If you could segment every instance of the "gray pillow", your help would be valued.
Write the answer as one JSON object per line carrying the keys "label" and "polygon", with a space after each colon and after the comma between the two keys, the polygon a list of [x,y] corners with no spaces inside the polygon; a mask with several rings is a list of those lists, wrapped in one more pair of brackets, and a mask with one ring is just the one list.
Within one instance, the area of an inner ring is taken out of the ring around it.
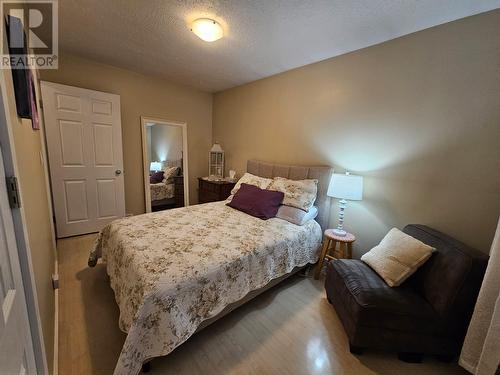
{"label": "gray pillow", "polygon": [[289,222],[300,226],[303,225],[310,220],[313,220],[318,214],[318,210],[316,206],[312,206],[307,212],[301,209],[294,207],[283,205],[281,205],[276,215],[277,218],[280,218]]}

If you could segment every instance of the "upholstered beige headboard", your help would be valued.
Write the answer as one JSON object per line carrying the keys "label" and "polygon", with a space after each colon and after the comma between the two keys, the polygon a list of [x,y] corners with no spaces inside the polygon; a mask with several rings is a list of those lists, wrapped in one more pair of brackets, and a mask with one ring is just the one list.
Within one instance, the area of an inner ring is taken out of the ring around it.
{"label": "upholstered beige headboard", "polygon": [[248,160],[247,165],[247,171],[252,174],[263,177],[269,178],[278,177],[282,177],[294,180],[309,179],[318,179],[318,194],[315,204],[318,208],[319,213],[316,220],[324,230],[328,228],[330,209],[330,199],[327,195],[327,191],[332,173],[332,168],[325,166],[296,166],[280,164],[276,164],[254,160]]}

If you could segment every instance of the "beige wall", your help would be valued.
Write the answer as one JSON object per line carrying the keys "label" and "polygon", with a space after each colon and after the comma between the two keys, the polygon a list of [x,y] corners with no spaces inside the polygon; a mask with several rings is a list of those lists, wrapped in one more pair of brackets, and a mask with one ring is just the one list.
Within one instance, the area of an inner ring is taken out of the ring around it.
{"label": "beige wall", "polygon": [[173,84],[157,78],[145,76],[140,74],[95,62],[71,55],[62,55],[59,64],[59,70],[46,70],[41,72],[41,79],[53,82],[117,94],[121,96],[121,105],[126,205],[126,211],[131,213],[138,214],[145,212],[143,170],[140,116],[159,118],[187,123],[190,199],[191,203],[197,203],[197,183],[196,178],[207,174],[207,155],[211,145],[212,125],[212,95],[184,86]]}
{"label": "beige wall", "polygon": [[[333,165],[338,173],[348,170],[365,176],[365,199],[361,202],[354,202],[347,208],[346,227],[358,236],[356,256],[375,245],[392,226],[402,227],[407,223],[423,223],[443,231],[485,252],[489,249],[500,211],[500,32],[500,10],[443,25],[355,52],[304,67],[216,94],[214,98],[213,139],[219,141],[226,151],[227,167],[243,173],[247,159],[252,158],[284,163]],[[332,210],[331,226],[336,224],[335,210]]]}
{"label": "beige wall", "polygon": [[148,127],[148,133],[150,130],[150,143],[151,143],[149,152],[150,156],[149,161],[155,161],[178,160],[182,159],[183,151],[182,127],[162,124],[155,124]]}
{"label": "beige wall", "polygon": [[14,146],[17,161],[18,183],[21,195],[21,203],[25,218],[28,238],[28,244],[31,256],[37,295],[38,305],[49,372],[52,374],[54,350],[54,310],[55,306],[54,293],[52,286],[51,277],[54,272],[55,258],[54,242],[52,233],[50,204],[46,181],[47,176],[42,160],[42,132],[32,130],[31,120],[17,118],[11,71],[3,70],[8,100],[7,104],[8,108],[7,115],[12,125]]}

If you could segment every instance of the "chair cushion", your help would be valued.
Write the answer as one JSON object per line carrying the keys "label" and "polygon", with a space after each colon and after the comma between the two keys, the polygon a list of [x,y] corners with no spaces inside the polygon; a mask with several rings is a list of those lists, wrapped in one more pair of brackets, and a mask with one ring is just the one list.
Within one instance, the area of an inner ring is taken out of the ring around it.
{"label": "chair cushion", "polygon": [[331,299],[337,299],[343,302],[344,311],[349,315],[349,319],[359,326],[382,328],[410,332],[433,334],[439,332],[439,317],[425,300],[412,290],[403,286],[397,287],[389,287],[371,268],[361,261],[357,260],[337,260],[328,264],[327,271],[326,288]]}

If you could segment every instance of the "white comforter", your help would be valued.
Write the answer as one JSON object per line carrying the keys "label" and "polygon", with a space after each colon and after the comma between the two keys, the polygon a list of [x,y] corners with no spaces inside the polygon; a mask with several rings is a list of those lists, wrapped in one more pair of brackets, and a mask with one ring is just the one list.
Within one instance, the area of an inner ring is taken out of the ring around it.
{"label": "white comforter", "polygon": [[113,222],[103,229],[98,238],[91,257],[103,256],[120,311],[119,328],[128,334],[115,370],[116,375],[138,373],[143,362],[150,358],[168,354],[192,335],[201,322],[216,315],[226,306],[243,298],[248,292],[265,286],[269,281],[290,272],[293,268],[316,262],[321,241],[321,230],[318,223],[311,221],[300,227],[277,218],[264,221],[226,206],[223,201],[125,218]]}

